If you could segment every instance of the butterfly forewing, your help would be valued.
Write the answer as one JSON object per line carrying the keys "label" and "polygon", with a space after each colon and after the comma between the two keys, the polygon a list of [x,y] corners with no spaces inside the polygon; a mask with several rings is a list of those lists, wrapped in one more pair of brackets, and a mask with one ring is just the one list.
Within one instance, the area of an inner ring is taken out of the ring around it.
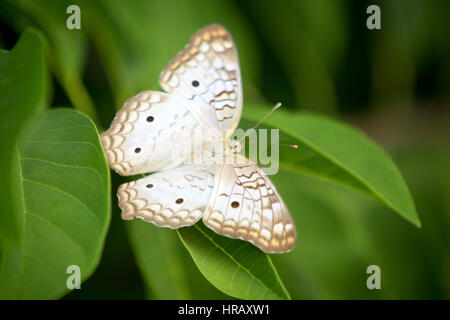
{"label": "butterfly forewing", "polygon": [[237,127],[241,116],[243,96],[238,54],[232,38],[224,27],[215,24],[206,27],[195,33],[187,46],[165,67],[160,76],[160,84],[163,89],[179,98],[207,125],[218,130],[228,139]]}
{"label": "butterfly forewing", "polygon": [[118,112],[109,129],[101,135],[101,142],[110,167],[121,175],[132,175],[157,171],[175,167],[184,163],[192,162],[190,147],[195,148],[194,143],[199,139],[194,139],[194,135],[201,135],[205,128],[189,110],[177,99],[163,92],[145,91],[128,100]]}

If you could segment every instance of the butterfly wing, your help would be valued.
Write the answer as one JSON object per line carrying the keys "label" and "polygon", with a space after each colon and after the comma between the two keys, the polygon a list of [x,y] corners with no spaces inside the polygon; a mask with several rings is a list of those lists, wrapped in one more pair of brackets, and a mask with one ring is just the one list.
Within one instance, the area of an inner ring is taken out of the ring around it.
{"label": "butterfly wing", "polygon": [[174,228],[191,225],[198,221],[201,217],[210,199],[214,185],[215,167],[211,166],[197,165],[186,165],[162,172],[155,173],[141,179],[123,184],[118,188],[119,206],[122,210],[121,217],[127,221],[136,217],[142,219],[147,222],[151,222],[158,226]]}
{"label": "butterfly wing", "polygon": [[162,72],[159,79],[161,87],[166,91],[174,95],[188,105],[190,110],[209,127],[220,131],[225,138],[229,139],[237,127],[241,116],[243,96],[238,54],[232,38],[226,29],[220,25],[214,24],[203,28],[194,34],[188,44],[165,68]]}
{"label": "butterfly wing", "polygon": [[145,91],[126,101],[125,105],[118,111],[109,129],[100,135],[102,145],[110,167],[121,175],[131,175],[152,172],[172,168],[192,160],[192,149],[196,146],[191,143],[199,140],[194,138],[196,134],[201,138],[204,127],[190,111],[187,107],[174,97],[163,92]]}
{"label": "butterfly wing", "polygon": [[260,168],[241,155],[237,154],[230,156],[232,161],[227,160],[222,164],[218,166],[215,186],[211,200],[203,216],[203,222],[209,227],[220,234],[249,241],[265,252],[285,252],[293,249],[296,242],[296,229],[292,218],[286,206],[270,180]]}

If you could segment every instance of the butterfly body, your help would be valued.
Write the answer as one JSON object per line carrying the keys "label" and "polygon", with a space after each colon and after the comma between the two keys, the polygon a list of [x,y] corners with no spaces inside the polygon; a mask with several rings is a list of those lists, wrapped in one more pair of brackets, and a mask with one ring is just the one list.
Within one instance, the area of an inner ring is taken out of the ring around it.
{"label": "butterfly body", "polygon": [[117,191],[123,219],[139,218],[163,227],[177,228],[191,225],[202,219],[205,224],[219,234],[248,241],[266,252],[284,252],[292,250],[296,241],[296,228],[286,206],[270,180],[260,168],[238,153],[242,147],[239,141],[231,139],[241,117],[243,97],[239,62],[236,48],[230,34],[221,25],[210,25],[196,32],[190,42],[166,67],[160,75],[160,85],[167,92],[145,91],[128,100],[118,112],[109,129],[101,135],[101,142],[110,167],[123,176],[156,172],[143,178],[123,184]]}

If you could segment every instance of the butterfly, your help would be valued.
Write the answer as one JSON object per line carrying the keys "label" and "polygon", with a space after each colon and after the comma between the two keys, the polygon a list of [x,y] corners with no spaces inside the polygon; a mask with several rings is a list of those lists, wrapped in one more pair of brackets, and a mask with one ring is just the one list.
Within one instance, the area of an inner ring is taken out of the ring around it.
{"label": "butterfly", "polygon": [[[117,113],[109,129],[100,135],[101,141],[109,166],[119,174],[127,176],[155,172],[143,178],[123,184],[118,189],[119,206],[122,210],[121,217],[126,220],[138,218],[161,227],[178,228],[193,225],[201,219],[205,225],[222,235],[251,242],[265,252],[287,252],[294,248],[297,236],[294,222],[285,204],[270,179],[257,165],[238,153],[240,144],[231,138],[239,123],[243,105],[243,96],[238,53],[230,33],[222,25],[214,24],[205,27],[196,32],[182,51],[175,56],[163,70],[159,79],[160,86],[167,92],[145,91],[126,101],[124,105]],[[220,161],[193,162],[192,151],[200,148],[210,151],[211,158]],[[198,143],[193,143],[191,148],[186,148],[187,141],[196,137],[202,137]],[[215,153],[216,145],[223,143],[223,152]]]}

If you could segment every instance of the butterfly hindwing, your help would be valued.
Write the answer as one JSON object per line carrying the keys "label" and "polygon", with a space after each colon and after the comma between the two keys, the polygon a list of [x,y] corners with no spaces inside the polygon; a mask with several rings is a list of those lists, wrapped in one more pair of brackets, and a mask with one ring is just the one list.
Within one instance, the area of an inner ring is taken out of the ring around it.
{"label": "butterfly hindwing", "polygon": [[126,101],[125,105],[118,111],[109,129],[101,134],[101,142],[110,167],[121,175],[132,175],[157,171],[175,167],[191,160],[191,150],[187,149],[194,146],[189,143],[195,142],[195,135],[201,136],[204,128],[194,115],[177,99],[163,92],[145,91]]}
{"label": "butterfly hindwing", "polygon": [[243,96],[238,54],[232,38],[226,29],[219,25],[215,24],[203,28],[194,34],[189,43],[165,68],[160,75],[160,84],[163,89],[183,100],[197,116],[202,121],[210,127],[218,130],[228,139],[237,127],[241,116]]}
{"label": "butterfly hindwing", "polygon": [[126,220],[132,219],[136,217],[142,219],[147,222],[151,222],[158,226],[174,228],[191,225],[198,221],[202,216],[205,209],[210,199],[214,185],[214,180],[215,172],[214,167],[201,165],[188,165],[161,172],[155,173],[141,179],[123,184],[118,188],[119,206],[122,210],[122,218]]}
{"label": "butterfly hindwing", "polygon": [[270,180],[260,168],[241,155],[236,154],[231,156],[231,160],[225,160],[223,164],[218,166],[215,188],[210,202],[203,216],[204,223],[218,233],[234,238],[238,238],[249,241],[266,252],[284,252],[292,250],[296,242],[296,231],[294,223],[286,206]]}

